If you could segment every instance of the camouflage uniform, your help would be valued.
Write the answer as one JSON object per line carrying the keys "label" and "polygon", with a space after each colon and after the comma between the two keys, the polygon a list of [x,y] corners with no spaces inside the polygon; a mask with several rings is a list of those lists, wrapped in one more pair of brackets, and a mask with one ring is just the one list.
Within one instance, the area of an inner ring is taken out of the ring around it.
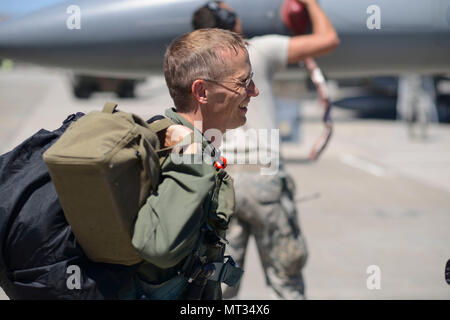
{"label": "camouflage uniform", "polygon": [[[275,175],[263,175],[260,167],[249,160],[257,158],[259,164],[264,164],[259,155],[266,154],[281,160],[276,146],[257,135],[247,134],[251,131],[260,130],[272,130],[277,128],[275,97],[272,86],[272,81],[276,72],[282,70],[287,66],[290,37],[278,35],[265,35],[248,40],[249,44],[248,50],[252,67],[255,72],[253,79],[259,90],[259,95],[251,100],[248,106],[247,121],[244,126],[235,130],[236,135],[225,136],[222,151],[224,156],[231,159],[230,154],[236,159],[233,166],[229,165],[228,171],[233,178],[236,194],[236,209],[234,217],[231,221],[227,237],[229,241],[228,251],[242,267],[249,236],[254,234],[267,282],[277,297],[285,299],[304,299],[304,286],[301,268],[306,264],[307,254],[305,241],[300,232],[294,199],[295,189],[293,181],[282,168]],[[236,296],[239,288],[224,288],[224,299]],[[249,161],[239,162],[244,159]]]}
{"label": "camouflage uniform", "polygon": [[[234,171],[229,172],[233,176],[236,196],[236,210],[229,227],[227,253],[234,257],[239,266],[243,266],[250,235],[254,235],[267,283],[278,297],[284,299],[304,299],[304,285],[301,271],[307,260],[307,250],[305,240],[301,234],[298,222],[296,206],[294,200],[295,186],[291,177],[281,170],[276,175],[260,175],[259,171]],[[225,288],[223,298],[231,298],[238,294],[239,286]]]}

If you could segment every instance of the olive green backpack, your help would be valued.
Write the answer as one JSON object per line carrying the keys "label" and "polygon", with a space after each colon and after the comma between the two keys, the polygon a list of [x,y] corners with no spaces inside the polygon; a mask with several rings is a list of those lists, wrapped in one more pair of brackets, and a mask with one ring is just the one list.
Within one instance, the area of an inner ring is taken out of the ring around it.
{"label": "olive green backpack", "polygon": [[161,149],[157,133],[166,129],[174,123],[166,118],[149,125],[138,116],[116,110],[117,104],[106,103],[102,112],[94,111],[87,114],[71,125],[54,145],[44,153],[43,158],[48,167],[51,178],[54,184],[66,218],[83,250],[92,261],[129,265],[139,263],[142,259],[131,243],[137,213],[148,197],[156,188],[160,181],[160,154],[170,148]]}

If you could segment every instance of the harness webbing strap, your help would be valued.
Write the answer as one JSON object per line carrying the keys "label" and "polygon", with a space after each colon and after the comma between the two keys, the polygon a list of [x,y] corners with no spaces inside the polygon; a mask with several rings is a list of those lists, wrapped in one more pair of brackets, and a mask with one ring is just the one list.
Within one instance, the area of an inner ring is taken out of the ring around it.
{"label": "harness webbing strap", "polygon": [[236,266],[232,261],[233,260],[228,259],[225,263],[213,263],[216,269],[215,273],[211,276],[208,280],[219,282],[222,282],[230,286],[236,286],[239,282],[243,274],[244,270]]}

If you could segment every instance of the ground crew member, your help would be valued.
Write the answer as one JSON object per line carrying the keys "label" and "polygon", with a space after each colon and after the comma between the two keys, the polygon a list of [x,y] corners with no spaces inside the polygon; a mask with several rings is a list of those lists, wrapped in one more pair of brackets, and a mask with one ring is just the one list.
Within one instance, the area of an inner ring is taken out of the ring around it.
{"label": "ground crew member", "polygon": [[420,133],[420,137],[425,141],[428,137],[429,126],[433,119],[437,119],[436,98],[435,84],[432,77],[412,73],[399,76],[398,84],[397,113],[400,119],[406,122],[409,136],[412,138],[416,138],[416,133],[414,129],[414,123],[417,123],[417,129]]}
{"label": "ground crew member", "polygon": [[[283,169],[283,165],[281,161],[279,170],[271,175],[261,175],[261,165],[239,165],[229,166],[230,174],[234,177],[236,192],[236,213],[229,230],[229,252],[235,257],[238,264],[243,265],[249,236],[254,235],[267,282],[276,297],[284,299],[304,299],[304,286],[302,271],[307,259],[307,250],[304,237],[300,231],[295,202],[295,187],[292,179]],[[278,35],[267,35],[250,39],[248,50],[255,74],[255,80],[262,94],[252,102],[249,108],[248,121],[241,131],[236,130],[236,139],[227,134],[224,155],[237,152],[236,159],[257,159],[261,153],[274,155],[275,151],[271,145],[245,134],[246,129],[276,129],[276,108],[271,86],[271,82],[276,71],[283,69],[290,63],[295,63],[314,56],[331,52],[339,43],[338,37],[330,21],[315,0],[302,0],[309,13],[312,25],[312,34],[291,37]],[[242,34],[242,23],[229,5],[219,1],[211,1],[194,13],[193,26],[197,29],[214,27],[228,29]],[[239,287],[229,287],[224,293],[224,298],[231,298],[238,294]],[[239,136],[248,138],[247,143],[240,143]],[[280,161],[279,154],[275,154],[275,161]]]}
{"label": "ground crew member", "polygon": [[[119,297],[125,299],[222,299],[220,282],[232,284],[236,282],[241,272],[233,266],[232,260],[224,261],[225,231],[234,209],[234,192],[231,178],[222,168],[225,164],[218,151],[203,134],[209,130],[217,130],[222,133],[227,129],[242,126],[246,120],[246,107],[251,98],[258,95],[258,90],[251,78],[251,66],[244,40],[237,34],[225,30],[205,29],[183,35],[174,40],[166,51],[164,63],[165,79],[176,108],[166,110],[166,116],[179,125],[176,131],[166,133],[166,142],[179,141],[177,153],[168,154],[162,165],[162,180],[156,192],[150,196],[138,215],[134,230],[133,244],[145,260],[135,277],[122,291]],[[201,137],[193,142],[191,133]],[[215,167],[210,161],[204,161],[209,157],[215,161]],[[198,152],[203,160],[198,162]],[[183,162],[178,161],[181,153]]]}

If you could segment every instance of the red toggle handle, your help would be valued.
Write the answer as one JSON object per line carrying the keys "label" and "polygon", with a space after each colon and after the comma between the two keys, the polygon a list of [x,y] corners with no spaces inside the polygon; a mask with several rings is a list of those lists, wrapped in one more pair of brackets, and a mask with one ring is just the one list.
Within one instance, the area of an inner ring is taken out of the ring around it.
{"label": "red toggle handle", "polygon": [[225,169],[227,166],[227,161],[225,157],[220,156],[220,161],[216,161],[214,164],[214,167],[217,169]]}

